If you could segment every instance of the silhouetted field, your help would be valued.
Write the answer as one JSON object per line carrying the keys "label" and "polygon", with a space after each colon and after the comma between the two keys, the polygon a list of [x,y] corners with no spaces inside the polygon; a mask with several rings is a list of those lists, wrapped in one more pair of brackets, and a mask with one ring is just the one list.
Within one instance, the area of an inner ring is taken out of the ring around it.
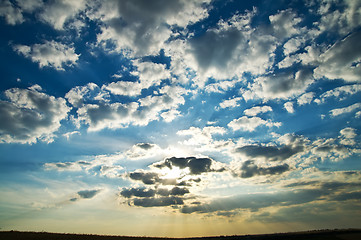
{"label": "silhouetted field", "polygon": [[169,239],[174,240],[234,240],[238,239],[245,240],[290,240],[288,239],[297,240],[361,240],[361,229],[347,229],[345,230],[322,230],[302,232],[282,233],[271,234],[253,235],[225,236],[206,237],[188,238],[168,238],[146,237],[113,236],[99,235],[66,234],[42,232],[31,232],[9,231],[0,231],[0,239],[3,240],[165,240]]}

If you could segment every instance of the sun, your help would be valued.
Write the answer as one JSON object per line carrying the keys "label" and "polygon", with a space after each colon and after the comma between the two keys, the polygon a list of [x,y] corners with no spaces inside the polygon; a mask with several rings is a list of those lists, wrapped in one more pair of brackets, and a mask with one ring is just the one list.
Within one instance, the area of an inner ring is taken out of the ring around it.
{"label": "sun", "polygon": [[161,175],[162,173],[163,178],[168,179],[179,179],[183,177],[188,174],[188,169],[181,169],[178,167],[173,166],[170,170],[170,168],[163,168],[161,171]]}

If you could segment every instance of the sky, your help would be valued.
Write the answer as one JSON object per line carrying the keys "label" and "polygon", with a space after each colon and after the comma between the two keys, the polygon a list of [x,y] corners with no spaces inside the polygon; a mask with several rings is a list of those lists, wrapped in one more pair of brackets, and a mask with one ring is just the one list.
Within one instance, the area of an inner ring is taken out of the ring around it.
{"label": "sky", "polygon": [[70,0],[0,0],[0,7],[0,217],[0,230],[47,231],[53,232],[179,237],[267,233],[329,228],[361,228],[361,1],[321,0],[256,0],[250,1],[222,0],[110,0],[106,1]]}

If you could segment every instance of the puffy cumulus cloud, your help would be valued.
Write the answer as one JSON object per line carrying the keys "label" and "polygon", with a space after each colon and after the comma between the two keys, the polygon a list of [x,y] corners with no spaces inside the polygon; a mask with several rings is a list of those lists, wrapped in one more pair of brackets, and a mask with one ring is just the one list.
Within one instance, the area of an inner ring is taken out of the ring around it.
{"label": "puffy cumulus cloud", "polygon": [[112,95],[107,89],[107,87],[112,85],[104,85],[99,88],[95,83],[90,83],[84,86],[77,86],[70,90],[66,95],[66,97],[70,103],[77,107],[77,116],[74,117],[74,122],[78,127],[82,124],[88,125],[88,131],[98,131],[105,128],[113,129],[122,128],[132,125],[146,125],[151,121],[158,120],[161,118],[168,122],[174,119],[178,116],[181,116],[179,111],[177,111],[178,106],[185,103],[183,95],[187,94],[187,90],[178,86],[167,85],[159,89],[151,95],[141,98],[136,101],[130,101],[123,103],[114,101],[110,102]]}
{"label": "puffy cumulus cloud", "polygon": [[74,22],[76,17],[80,12],[85,10],[86,6],[86,1],[84,0],[75,1],[67,0],[62,0],[58,1],[47,1],[42,10],[38,16],[42,21],[50,25],[57,30],[64,30],[64,25],[70,22]]}
{"label": "puffy cumulus cloud", "polygon": [[257,106],[253,107],[249,109],[244,110],[244,114],[247,116],[251,116],[253,117],[258,115],[259,114],[265,113],[267,112],[271,112],[273,111],[271,107],[269,106]]}
{"label": "puffy cumulus cloud", "polygon": [[135,96],[140,95],[143,89],[147,89],[152,86],[158,86],[162,80],[170,78],[170,71],[166,69],[166,64],[161,64],[150,62],[146,62],[134,61],[134,66],[138,67],[136,71],[131,72],[131,74],[139,77],[139,81],[135,82],[123,81],[114,82],[103,86],[103,89],[105,89],[116,95]]}
{"label": "puffy cumulus cloud", "polygon": [[100,44],[110,41],[116,45],[116,51],[124,51],[136,56],[149,55],[156,55],[163,47],[165,42],[172,34],[172,25],[184,27],[191,23],[197,22],[207,16],[207,9],[203,6],[210,1],[186,1],[182,0],[170,1],[159,0],[153,1],[147,1],[141,0],[133,1],[110,1],[104,2],[96,15],[102,22],[101,32],[97,37]]}
{"label": "puffy cumulus cloud", "polygon": [[135,114],[137,109],[139,105],[135,102],[130,103],[126,104],[118,103],[107,103],[102,102],[95,104],[87,104],[78,108],[77,112],[78,116],[74,119],[80,123],[84,123],[89,126],[88,131],[98,131],[102,129],[107,128],[113,129],[125,127],[133,122],[132,114]]}
{"label": "puffy cumulus cloud", "polygon": [[68,101],[70,103],[75,107],[78,107],[84,104],[88,101],[101,100],[105,100],[104,97],[105,93],[101,91],[101,89],[94,83],[88,83],[87,85],[83,86],[77,86],[73,88],[67,93],[66,93],[65,97]]}
{"label": "puffy cumulus cloud", "polygon": [[90,199],[92,198],[100,192],[100,190],[81,190],[83,191],[78,191],[78,195],[82,198],[86,199]]}
{"label": "puffy cumulus cloud", "polygon": [[297,104],[300,105],[310,104],[311,103],[313,99],[315,94],[312,92],[308,92],[303,94],[297,98]]}
{"label": "puffy cumulus cloud", "polygon": [[185,188],[174,187],[170,189],[164,188],[149,189],[143,188],[123,188],[119,195],[127,199],[128,206],[131,205],[145,207],[162,207],[167,206],[184,205],[184,195],[189,193],[189,189]]}
{"label": "puffy cumulus cloud", "polygon": [[38,9],[44,5],[42,4],[44,4],[42,0],[30,0],[26,1],[16,0],[16,4],[25,12],[31,12],[37,9]]}
{"label": "puffy cumulus cloud", "polygon": [[342,36],[345,36],[353,30],[357,28],[361,25],[361,3],[358,1],[330,1],[318,0],[320,5],[318,10],[318,14],[322,17],[321,18],[317,25],[321,32],[332,32],[337,33]]}
{"label": "puffy cumulus cloud", "polygon": [[65,70],[64,66],[70,67],[75,65],[78,60],[80,55],[76,54],[74,47],[70,47],[66,45],[59,42],[51,41],[45,41],[41,44],[35,44],[31,46],[23,45],[14,45],[13,48],[16,52],[22,55],[27,58],[32,59],[30,60],[39,64],[40,68],[47,67],[51,67],[57,70]]}
{"label": "puffy cumulus cloud", "polygon": [[187,188],[181,188],[176,186],[170,189],[164,188],[149,189],[143,188],[123,188],[121,192],[120,191],[120,195],[126,198],[132,198],[133,196],[137,197],[146,198],[153,197],[157,195],[165,197],[172,196],[182,196],[190,192]]}
{"label": "puffy cumulus cloud", "polygon": [[293,113],[294,113],[295,109],[294,111],[294,107],[293,102],[287,102],[285,103],[284,104],[284,108],[288,111],[286,112]]}
{"label": "puffy cumulus cloud", "polygon": [[171,168],[176,167],[177,167],[181,169],[187,169],[189,170],[189,174],[194,175],[199,175],[203,173],[218,171],[222,171],[226,170],[224,168],[214,169],[210,166],[215,165],[216,165],[214,160],[206,157],[204,158],[188,157],[184,158],[170,157],[172,158],[167,158],[163,161],[162,162],[153,164],[153,166],[160,169],[165,168],[173,169]]}
{"label": "puffy cumulus cloud", "polygon": [[65,171],[82,172],[93,175],[109,178],[118,178],[121,176],[121,172],[123,172],[124,168],[118,164],[119,160],[124,158],[123,154],[117,153],[116,154],[106,155],[102,155],[92,156],[92,159],[88,160],[82,160],[71,162],[57,162],[45,163],[43,166],[45,170],[50,171],[58,171],[60,172]]}
{"label": "puffy cumulus cloud", "polygon": [[341,138],[340,143],[346,145],[355,145],[355,143],[356,143],[354,139],[357,135],[356,133],[356,129],[348,127],[343,129],[340,132]]}
{"label": "puffy cumulus cloud", "polygon": [[333,138],[323,139],[319,139],[313,142],[311,152],[314,158],[322,159],[320,160],[324,161],[328,160],[331,161],[340,161],[349,157],[355,154],[359,154],[361,151],[357,146],[353,146],[354,144],[354,139],[345,137],[341,135],[340,139]]}
{"label": "puffy cumulus cloud", "polygon": [[244,131],[248,131],[250,132],[255,131],[256,128],[260,126],[275,127],[279,127],[283,124],[279,122],[273,122],[269,120],[265,120],[259,117],[252,117],[242,116],[242,117],[232,120],[229,124],[228,122],[228,127],[232,128],[234,131],[239,130]]}
{"label": "puffy cumulus cloud", "polygon": [[344,100],[349,95],[353,95],[361,91],[361,84],[354,84],[350,85],[347,85],[339,87],[336,88],[325,92],[319,96],[319,98],[315,100],[318,103],[323,103],[329,98],[334,97],[332,98],[336,98],[339,100]]}
{"label": "puffy cumulus cloud", "polygon": [[250,178],[255,176],[270,175],[278,175],[290,170],[290,168],[288,164],[276,165],[277,166],[262,167],[258,166],[254,161],[250,160],[244,162],[239,170],[239,171],[234,172],[234,175],[238,176],[242,178]]}
{"label": "puffy cumulus cloud", "polygon": [[5,91],[5,95],[10,101],[0,101],[0,113],[1,111],[0,130],[1,142],[12,143],[34,143],[38,141],[52,142],[55,136],[54,133],[59,129],[61,121],[67,118],[70,109],[66,104],[65,98],[56,98],[41,92],[41,86],[36,85],[28,89],[13,88]]}
{"label": "puffy cumulus cloud", "polygon": [[8,0],[1,0],[0,3],[0,16],[5,18],[7,24],[13,25],[20,24],[24,22],[24,18],[21,9],[17,7],[11,2]]}
{"label": "puffy cumulus cloud", "polygon": [[161,152],[161,148],[158,145],[149,143],[140,143],[133,145],[125,154],[128,158],[133,159],[139,159],[152,157],[160,153]]}
{"label": "puffy cumulus cloud", "polygon": [[334,45],[330,47],[327,51],[320,55],[320,63],[318,67],[314,70],[314,74],[316,78],[325,77],[331,79],[342,79],[346,81],[351,82],[360,81],[361,69],[360,59],[361,55],[361,44],[359,40],[361,37],[361,31],[358,31],[349,35],[344,39],[335,43]]}
{"label": "puffy cumulus cloud", "polygon": [[300,28],[296,26],[301,22],[302,19],[297,16],[291,9],[287,9],[281,11],[274,15],[269,16],[269,19],[275,36],[278,38],[284,39],[300,33]]}
{"label": "puffy cumulus cloud", "polygon": [[304,153],[302,152],[306,149],[306,145],[303,141],[299,141],[295,139],[293,143],[279,147],[277,146],[272,146],[252,145],[248,145],[241,147],[236,148],[234,151],[237,154],[242,154],[245,158],[258,159],[262,159],[268,161],[282,161],[286,160],[299,153]]}
{"label": "puffy cumulus cloud", "polygon": [[[219,104],[220,108],[232,108],[239,107],[240,105],[239,101],[243,100],[242,99],[241,97],[237,97],[235,98],[234,98],[226,100],[223,101]],[[207,88],[209,86],[208,84]]]}
{"label": "puffy cumulus cloud", "polygon": [[246,91],[246,96],[251,99],[255,97],[267,100],[274,99],[285,99],[292,98],[296,96],[301,95],[306,90],[308,86],[314,82],[312,74],[312,70],[305,68],[298,70],[300,71],[294,72],[290,68],[289,70],[269,75],[262,76],[256,79],[254,83],[251,86],[249,92]]}
{"label": "puffy cumulus cloud", "polygon": [[333,117],[348,113],[352,112],[360,108],[361,108],[361,103],[356,103],[354,104],[353,104],[349,106],[342,108],[338,108],[331,110],[330,111],[331,116],[333,116]]}
{"label": "puffy cumulus cloud", "polygon": [[213,140],[212,135],[217,134],[223,134],[227,131],[222,127],[216,126],[207,126],[209,127],[205,127],[202,129],[195,127],[189,127],[191,128],[185,130],[181,130],[177,132],[177,135],[186,136],[191,136],[191,138],[183,142],[184,144],[189,145],[212,144]]}

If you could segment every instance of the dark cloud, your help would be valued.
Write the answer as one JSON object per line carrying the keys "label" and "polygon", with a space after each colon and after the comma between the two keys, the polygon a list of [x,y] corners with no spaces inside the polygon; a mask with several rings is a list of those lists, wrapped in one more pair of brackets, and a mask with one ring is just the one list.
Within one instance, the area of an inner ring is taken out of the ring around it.
{"label": "dark cloud", "polygon": [[335,197],[331,198],[331,200],[339,201],[356,200],[361,201],[361,191],[357,191],[353,192],[337,194]]}
{"label": "dark cloud", "polygon": [[187,188],[185,188],[173,187],[172,189],[160,188],[156,189],[136,188],[123,188],[120,194],[122,196],[126,198],[138,197],[143,198],[148,198],[156,196],[154,195],[159,195],[164,197],[173,196],[182,196],[190,192]]}
{"label": "dark cloud", "polygon": [[134,196],[139,197],[151,197],[155,196],[156,191],[152,189],[138,188],[134,188],[126,189],[124,188],[120,193],[123,197],[130,198]]}
{"label": "dark cloud", "polygon": [[215,170],[211,169],[211,165],[213,160],[209,158],[200,158],[192,157],[182,158],[184,157],[179,158],[175,157],[170,157],[172,158],[167,158],[161,163],[154,164],[153,166],[158,168],[162,168],[166,167],[172,169],[173,166],[178,167],[181,169],[189,168],[190,172],[190,174],[194,175],[198,175],[205,172],[219,171],[223,171],[222,170]]}
{"label": "dark cloud", "polygon": [[244,162],[241,168],[241,172],[238,175],[243,178],[248,178],[260,175],[272,175],[281,174],[289,170],[291,170],[290,169],[289,165],[285,164],[276,166],[268,167],[266,168],[257,166],[252,160],[251,160]]}
{"label": "dark cloud", "polygon": [[211,213],[216,212],[231,211],[237,209],[247,209],[253,211],[258,211],[259,209],[274,206],[288,206],[307,203],[321,199],[324,196],[330,194],[319,189],[304,189],[302,190],[288,191],[273,193],[259,193],[242,195],[224,198],[216,199],[208,203],[199,204],[195,205],[186,205],[181,208],[181,213],[191,213],[195,212],[202,213]]}
{"label": "dark cloud", "polygon": [[237,28],[231,28],[220,32],[208,31],[199,37],[196,37],[190,40],[192,51],[197,61],[199,66],[202,70],[206,70],[211,67],[214,67],[218,69],[223,69],[227,66],[228,62],[232,60],[232,56],[235,50],[243,38],[242,34]]}
{"label": "dark cloud", "polygon": [[12,88],[4,92],[9,101],[0,101],[0,142],[17,143],[34,143],[39,140],[47,142],[51,142],[54,136],[53,134],[60,126],[60,121],[66,118],[70,109],[66,104],[65,98],[56,98],[41,92],[40,86],[36,85],[27,89]]}
{"label": "dark cloud", "polygon": [[147,150],[148,150],[154,147],[154,145],[153,144],[145,143],[140,143],[136,144],[136,146],[142,149]]}
{"label": "dark cloud", "polygon": [[158,174],[157,173],[149,172],[133,172],[129,174],[129,177],[134,180],[138,180],[143,182],[143,183],[148,185],[153,184],[160,182],[160,179]]}
{"label": "dark cloud", "polygon": [[280,161],[285,160],[298,153],[303,151],[305,146],[301,145],[295,145],[297,146],[287,145],[282,147],[270,146],[252,145],[248,145],[246,146],[240,147],[235,149],[235,152],[243,154],[251,158],[257,158],[261,157],[266,159],[270,161]]}
{"label": "dark cloud", "polygon": [[78,194],[81,198],[88,199],[92,198],[100,192],[100,190],[81,190],[83,191],[79,191]]}
{"label": "dark cloud", "polygon": [[166,206],[179,205],[183,205],[184,203],[183,199],[179,197],[171,196],[169,197],[151,198],[144,198],[138,199],[140,198],[133,199],[133,203],[135,206],[148,207],[157,207]]}

